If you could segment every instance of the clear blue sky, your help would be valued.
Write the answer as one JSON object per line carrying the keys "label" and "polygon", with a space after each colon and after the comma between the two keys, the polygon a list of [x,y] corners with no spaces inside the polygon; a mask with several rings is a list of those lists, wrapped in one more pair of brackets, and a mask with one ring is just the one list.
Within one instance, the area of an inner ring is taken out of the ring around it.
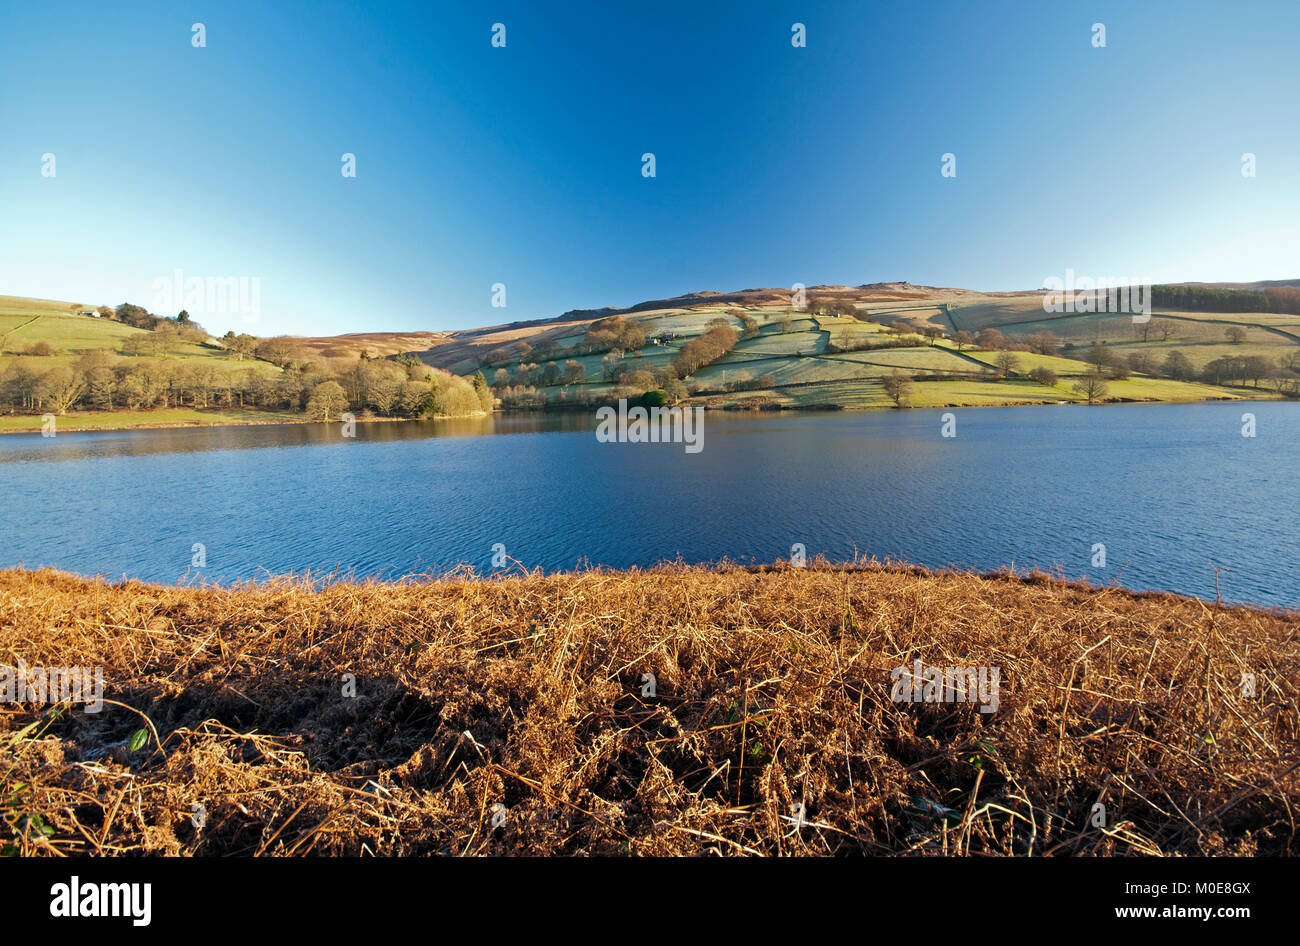
{"label": "clear blue sky", "polygon": [[[204,315],[208,329],[246,328],[258,334],[461,328],[710,289],[895,280],[992,290],[1032,288],[1069,267],[1084,275],[1149,276],[1158,281],[1300,277],[1300,2],[1200,2],[700,3],[460,3],[42,3],[5,3],[0,44],[0,293],[149,307],[156,276],[259,276],[263,313],[251,329],[234,316]],[[1241,153],[1257,154],[1258,177],[1241,177]],[[939,176],[942,153],[957,155],[957,178]],[[791,23],[806,23],[807,48],[791,47]],[[507,309],[490,307],[494,282],[507,284]],[[357,154],[357,179],[340,175],[342,153]],[[656,154],[657,178],[641,177],[642,153]],[[1107,48],[1092,48],[1091,24],[1105,23]],[[193,22],[206,24],[207,48],[191,47]],[[491,47],[491,26],[506,24],[506,48]],[[41,177],[42,154],[55,154],[57,177]]]}

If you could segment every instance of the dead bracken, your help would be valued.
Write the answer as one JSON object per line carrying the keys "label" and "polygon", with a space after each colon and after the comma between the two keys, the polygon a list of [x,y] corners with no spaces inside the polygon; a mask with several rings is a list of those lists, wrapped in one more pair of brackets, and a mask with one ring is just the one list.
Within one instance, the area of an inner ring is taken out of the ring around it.
{"label": "dead bracken", "polygon": [[[96,714],[75,705],[0,704],[0,848],[22,855],[740,855],[947,854],[951,855],[1298,854],[1300,616],[1062,581],[1044,574],[979,576],[868,562],[836,567],[818,562],[804,568],[719,566],[477,578],[464,571],[394,583],[281,579],[230,588],[167,587],[88,580],[53,571],[0,570],[0,664],[103,668],[105,706]],[[926,666],[999,668],[997,711],[964,701],[893,701],[890,671],[918,661]]]}

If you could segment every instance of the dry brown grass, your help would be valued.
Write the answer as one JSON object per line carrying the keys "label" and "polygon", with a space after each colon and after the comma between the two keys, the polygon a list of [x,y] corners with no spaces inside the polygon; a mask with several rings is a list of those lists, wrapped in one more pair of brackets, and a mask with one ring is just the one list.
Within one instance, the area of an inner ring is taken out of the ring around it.
{"label": "dry brown grass", "polygon": [[425,351],[446,343],[447,337],[445,333],[423,331],[419,332],[384,332],[356,333],[334,336],[312,337],[295,337],[296,341],[314,358],[338,359],[352,363],[363,354],[371,358],[379,358],[411,352]]}
{"label": "dry brown grass", "polygon": [[[273,582],[240,590],[113,585],[54,572],[0,571],[0,663],[104,667],[108,704],[100,714],[7,704],[0,708],[0,842],[24,854],[844,854],[1296,854],[1300,778],[1297,739],[1297,616],[1061,583],[1045,576],[974,576],[870,565],[853,568],[685,568],[472,580],[463,575],[395,584]],[[972,705],[891,702],[889,671],[917,659],[938,666],[993,665],[1002,670],[1000,709],[984,715]],[[140,728],[156,731],[137,752],[120,745]],[[1257,696],[1241,696],[1241,673],[1256,673]],[[1098,800],[1110,815],[1103,830],[1089,823]],[[641,696],[643,673],[657,676],[657,697]],[[342,676],[355,674],[358,696],[342,697]],[[204,828],[191,823],[196,802],[207,811]],[[806,806],[802,827],[789,820],[795,803]]]}

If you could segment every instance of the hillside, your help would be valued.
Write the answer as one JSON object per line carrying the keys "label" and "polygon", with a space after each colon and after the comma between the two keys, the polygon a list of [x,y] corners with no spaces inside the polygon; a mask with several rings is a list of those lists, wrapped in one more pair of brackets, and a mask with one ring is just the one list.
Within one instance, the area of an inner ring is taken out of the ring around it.
{"label": "hillside", "polygon": [[[81,314],[95,311],[97,307],[83,304],[0,295],[0,357],[20,355],[30,345],[45,341],[54,347],[57,358],[73,357],[98,348],[123,355],[126,340],[149,333],[111,319]],[[407,352],[432,349],[446,338],[446,333],[426,331],[411,332],[364,332],[333,336],[293,336],[294,341],[311,355],[322,359],[343,358],[354,360],[363,352],[372,358],[382,358]],[[228,353],[219,340],[213,339],[207,344],[180,345],[171,355],[182,358],[206,357],[218,359],[223,365],[228,362]],[[248,367],[252,362],[242,361],[232,367]]]}
{"label": "hillside", "polygon": [[[1293,814],[1300,803],[1297,616],[1030,577],[938,573],[861,563],[856,567],[687,568],[385,583],[332,583],[321,589],[285,579],[235,589],[115,585],[54,572],[0,571],[0,665],[103,667],[103,712],[0,702],[0,762],[12,791],[0,840],[9,854],[52,855],[833,854],[963,855],[1300,854]],[[939,667],[985,671],[969,701],[901,689],[919,661],[923,678]]]}
{"label": "hillside", "polygon": [[[809,287],[804,308],[792,306],[790,290],[772,288],[696,293],[619,308],[568,312],[558,319],[452,332],[440,346],[417,353],[425,362],[465,376],[482,369],[506,407],[579,407],[604,399],[639,396],[649,388],[667,388],[672,398],[713,407],[790,408],[871,408],[895,406],[884,379],[899,372],[912,380],[904,403],[910,406],[960,406],[1097,401],[1176,401],[1270,397],[1295,394],[1300,383],[1300,316],[1281,312],[1206,312],[1157,307],[1149,324],[1140,327],[1126,314],[1061,314],[1044,312],[1042,290],[994,294],[893,282],[867,285]],[[686,343],[703,335],[720,318],[743,334],[724,356],[683,377],[672,365]],[[614,320],[637,327],[646,343],[618,350],[611,363],[608,346],[591,343],[590,331]],[[1078,390],[1101,369],[1105,390]],[[744,317],[752,319],[758,331],[743,333]],[[1003,350],[1013,355],[1010,364],[997,363]],[[1274,285],[1250,284],[1246,288],[1260,290]],[[995,328],[1001,337],[980,335]]]}
{"label": "hillside", "polygon": [[332,336],[306,337],[294,336],[295,340],[312,356],[323,360],[334,359],[355,360],[363,354],[370,358],[384,358],[409,352],[426,351],[444,342],[447,337],[446,333],[434,332],[363,332]]}
{"label": "hillside", "polygon": [[412,349],[430,349],[445,338],[438,332],[361,333],[330,338],[273,337],[261,339],[245,334],[213,338],[185,316],[163,317],[127,303],[114,308],[0,295],[0,433],[13,432],[282,423],[337,419],[350,409],[356,419],[476,414],[491,408],[491,397],[468,382],[412,361],[407,365],[384,360]]}
{"label": "hillside", "polygon": [[[163,410],[224,408],[216,422],[247,422],[249,405],[268,411],[267,419],[300,419],[313,387],[332,377],[347,389],[339,403],[363,416],[411,416],[424,410],[384,389],[373,364],[407,356],[468,381],[481,371],[502,408],[586,410],[600,403],[662,390],[661,400],[726,409],[857,409],[1300,397],[1300,292],[1295,279],[1263,283],[1202,284],[1156,287],[1178,305],[1157,305],[1148,324],[1134,324],[1129,314],[1045,312],[1042,290],[995,293],[897,283],[809,287],[800,307],[783,288],[705,291],[618,307],[572,311],[551,319],[454,331],[364,332],[335,336],[252,339],[238,352],[230,340],[188,336],[162,352],[151,348],[151,333],[114,320],[79,314],[83,305],[0,296],[0,369],[11,410],[34,404],[30,379],[60,365],[85,371],[95,352],[108,353],[118,374],[144,369],[144,355],[159,358],[206,392],[187,397],[183,383],[173,379],[174,396],[155,399],[150,419],[113,405],[113,419],[70,413],[67,428],[174,422]],[[685,363],[683,353],[721,324],[734,333],[706,357]],[[24,417],[0,417],[0,429],[38,429],[29,409]],[[206,415],[191,413],[178,422],[206,422]],[[1218,299],[1237,311],[1207,310]],[[469,396],[462,395],[455,410],[469,410]],[[1262,293],[1282,304],[1260,307]]]}
{"label": "hillside", "polygon": [[[255,358],[234,358],[221,344],[200,331],[168,323],[168,331],[159,333],[98,315],[98,306],[0,295],[0,412],[0,432],[41,430],[45,413],[58,413],[63,430],[228,423],[282,422],[293,419],[287,412],[248,410],[241,392],[256,383],[269,383],[281,374],[281,368]],[[224,397],[226,410],[214,410]]]}
{"label": "hillside", "polygon": [[[92,351],[100,350],[119,355],[128,355],[129,344],[132,339],[150,340],[149,331],[96,315],[79,314],[96,309],[78,304],[0,296],[0,370],[12,359],[27,354],[31,347],[40,343],[50,346],[47,364],[67,364]],[[167,350],[167,356],[182,361],[203,360],[204,364],[224,369],[249,368],[253,362],[231,362],[225,349],[213,340],[196,337],[179,340]]]}

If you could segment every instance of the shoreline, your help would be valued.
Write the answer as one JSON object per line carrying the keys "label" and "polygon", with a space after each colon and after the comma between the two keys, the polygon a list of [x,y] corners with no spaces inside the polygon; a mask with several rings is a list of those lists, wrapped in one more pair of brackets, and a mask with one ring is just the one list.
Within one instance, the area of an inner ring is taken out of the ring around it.
{"label": "shoreline", "polygon": [[[300,419],[279,419],[265,420],[247,419],[207,422],[179,422],[145,423],[125,425],[107,425],[83,426],[57,431],[61,433],[74,433],[149,430],[170,430],[245,427],[298,426],[317,424],[338,424],[339,420],[325,421],[304,418]],[[401,423],[451,419],[466,419],[492,416],[484,412],[477,412],[472,414],[444,415],[428,418],[381,417],[357,418],[356,424],[384,423]],[[42,432],[38,425],[32,428],[14,429],[0,429],[0,435],[17,434],[38,434]]]}
{"label": "shoreline", "polygon": [[[1270,396],[1217,397],[1194,399],[1117,399],[1091,404],[1074,400],[1036,401],[1011,401],[999,404],[938,404],[901,408],[890,406],[853,407],[820,405],[798,406],[779,405],[760,407],[729,405],[711,407],[706,404],[680,403],[677,407],[702,407],[710,413],[737,415],[767,415],[771,414],[907,412],[929,410],[975,410],[1035,407],[1101,407],[1143,405],[1166,405],[1284,402],[1297,400],[1274,393]],[[314,424],[335,424],[340,422],[303,419],[253,419],[150,423],[119,425],[104,424],[63,429],[60,433],[148,430],[199,429],[227,427],[299,426]],[[404,423],[494,417],[543,417],[582,414],[586,410],[542,410],[498,409],[490,414],[486,412],[418,418],[390,417],[357,418],[357,424],[388,423]],[[41,433],[40,422],[29,428],[0,429],[0,435]]]}
{"label": "shoreline", "polygon": [[1087,575],[1072,577],[1038,567],[1024,569],[1009,565],[987,570],[949,566],[931,566],[900,559],[868,559],[833,561],[818,557],[798,567],[781,558],[771,563],[725,559],[697,563],[669,560],[651,564],[622,567],[594,564],[584,568],[547,570],[540,566],[529,568],[517,563],[512,567],[480,573],[472,563],[459,563],[424,572],[411,572],[394,578],[336,572],[313,574],[310,570],[274,574],[267,572],[257,578],[209,579],[197,574],[171,582],[133,577],[77,572],[55,566],[0,565],[0,581],[5,575],[50,576],[116,588],[129,587],[150,589],[159,592],[186,590],[239,594],[285,586],[317,594],[339,586],[394,589],[470,584],[486,584],[517,580],[571,581],[590,575],[623,576],[669,575],[680,572],[717,574],[742,573],[759,576],[791,571],[855,575],[884,573],[936,579],[959,578],[990,582],[1018,582],[1027,585],[1045,584],[1086,595],[1112,594],[1136,600],[1156,599],[1195,604],[1213,611],[1257,613],[1285,620],[1300,620],[1300,605],[1292,607],[1228,599],[1217,600],[1166,588],[1138,588],[1118,583],[1098,584]]}

